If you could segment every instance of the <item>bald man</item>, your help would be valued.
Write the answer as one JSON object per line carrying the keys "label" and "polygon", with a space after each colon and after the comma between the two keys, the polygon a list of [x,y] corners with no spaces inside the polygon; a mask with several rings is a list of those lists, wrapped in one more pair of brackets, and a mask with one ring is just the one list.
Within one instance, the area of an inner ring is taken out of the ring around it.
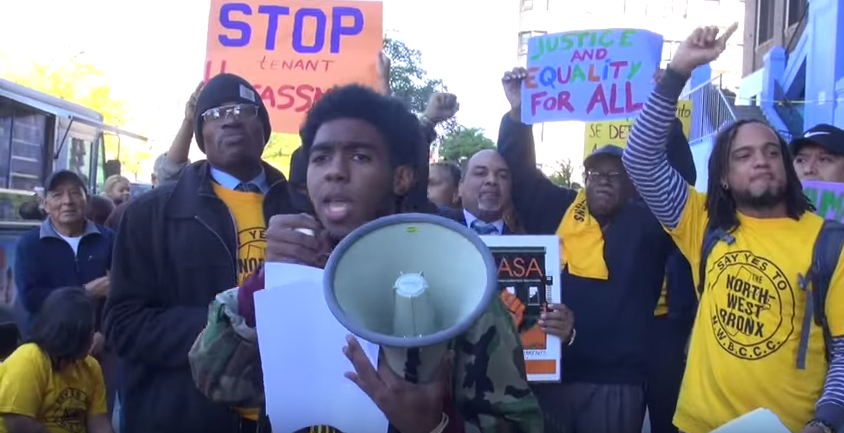
{"label": "bald man", "polygon": [[443,215],[462,223],[474,230],[481,235],[495,235],[512,234],[512,230],[504,223],[504,216],[511,203],[511,186],[510,172],[507,164],[500,154],[494,150],[481,150],[475,154],[468,160],[459,187],[459,194],[462,204],[463,210],[442,209]]}

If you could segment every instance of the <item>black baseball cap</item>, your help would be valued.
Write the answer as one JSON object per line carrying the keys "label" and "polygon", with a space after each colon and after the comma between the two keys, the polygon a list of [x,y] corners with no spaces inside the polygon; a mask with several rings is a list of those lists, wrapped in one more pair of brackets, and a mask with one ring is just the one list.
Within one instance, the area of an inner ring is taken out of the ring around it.
{"label": "black baseball cap", "polygon": [[597,159],[602,156],[609,156],[614,157],[621,158],[623,154],[623,148],[615,145],[606,145],[595,150],[587,157],[585,159],[583,163],[584,167],[588,169],[591,164]]}
{"label": "black baseball cap", "polygon": [[60,183],[67,182],[71,182],[76,184],[82,188],[87,194],[87,186],[81,177],[75,171],[63,169],[55,172],[48,176],[44,184],[44,191],[49,192],[56,188]]}
{"label": "black baseball cap", "polygon": [[792,140],[789,146],[792,155],[796,155],[802,146],[810,144],[820,146],[829,152],[837,155],[844,156],[844,130],[828,124],[819,124],[806,131],[803,137]]}

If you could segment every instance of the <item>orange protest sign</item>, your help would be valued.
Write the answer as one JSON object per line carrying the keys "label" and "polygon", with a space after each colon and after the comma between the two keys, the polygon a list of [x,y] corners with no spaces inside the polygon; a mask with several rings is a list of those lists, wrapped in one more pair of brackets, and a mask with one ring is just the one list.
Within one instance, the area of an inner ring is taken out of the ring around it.
{"label": "orange protest sign", "polygon": [[297,133],[306,112],[323,94],[335,86],[354,82],[376,87],[378,83],[376,65],[378,53],[382,48],[383,38],[382,28],[383,6],[381,1],[267,0],[212,0],[208,31],[205,71],[205,79],[224,72],[240,75],[253,84],[267,107],[274,132]]}

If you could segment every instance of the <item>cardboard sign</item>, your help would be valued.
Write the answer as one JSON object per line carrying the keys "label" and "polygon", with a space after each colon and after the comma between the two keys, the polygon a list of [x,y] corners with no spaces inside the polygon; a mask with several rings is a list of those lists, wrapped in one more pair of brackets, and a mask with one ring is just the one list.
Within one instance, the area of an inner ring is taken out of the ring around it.
{"label": "cardboard sign", "polygon": [[663,40],[661,35],[644,30],[634,29],[604,29],[598,30],[574,31],[533,37],[528,40],[527,76],[522,87],[522,120],[528,124],[540,123],[550,121],[590,121],[620,119],[629,117],[640,111],[652,89],[653,77],[661,59]]}
{"label": "cardboard sign", "polygon": [[325,93],[337,85],[358,83],[375,87],[378,83],[376,64],[383,42],[382,22],[383,6],[381,1],[266,0],[248,0],[244,1],[212,0],[209,20],[205,72],[205,79],[224,72],[240,75],[252,83],[267,106],[273,131],[281,133],[297,133],[307,110]]}
{"label": "cardboard sign", "polygon": [[[622,120],[595,122],[588,122],[585,124],[584,159],[597,149],[609,145],[615,145],[623,148],[626,147],[628,137],[634,121],[634,117]],[[681,121],[684,135],[689,138],[691,124],[692,104],[691,100],[680,100],[678,104],[676,115]]]}

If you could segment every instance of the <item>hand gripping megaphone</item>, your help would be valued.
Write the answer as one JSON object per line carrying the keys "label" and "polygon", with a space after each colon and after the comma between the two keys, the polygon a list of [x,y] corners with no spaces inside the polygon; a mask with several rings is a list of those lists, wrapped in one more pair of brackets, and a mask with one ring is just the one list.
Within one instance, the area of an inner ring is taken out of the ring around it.
{"label": "hand gripping megaphone", "polygon": [[401,377],[412,382],[425,383],[431,380],[452,339],[467,331],[484,312],[497,295],[497,270],[491,251],[474,232],[450,219],[428,214],[398,214],[377,219],[358,228],[343,239],[331,254],[324,271],[324,288],[327,305],[340,324],[356,336],[380,346],[390,367]]}

